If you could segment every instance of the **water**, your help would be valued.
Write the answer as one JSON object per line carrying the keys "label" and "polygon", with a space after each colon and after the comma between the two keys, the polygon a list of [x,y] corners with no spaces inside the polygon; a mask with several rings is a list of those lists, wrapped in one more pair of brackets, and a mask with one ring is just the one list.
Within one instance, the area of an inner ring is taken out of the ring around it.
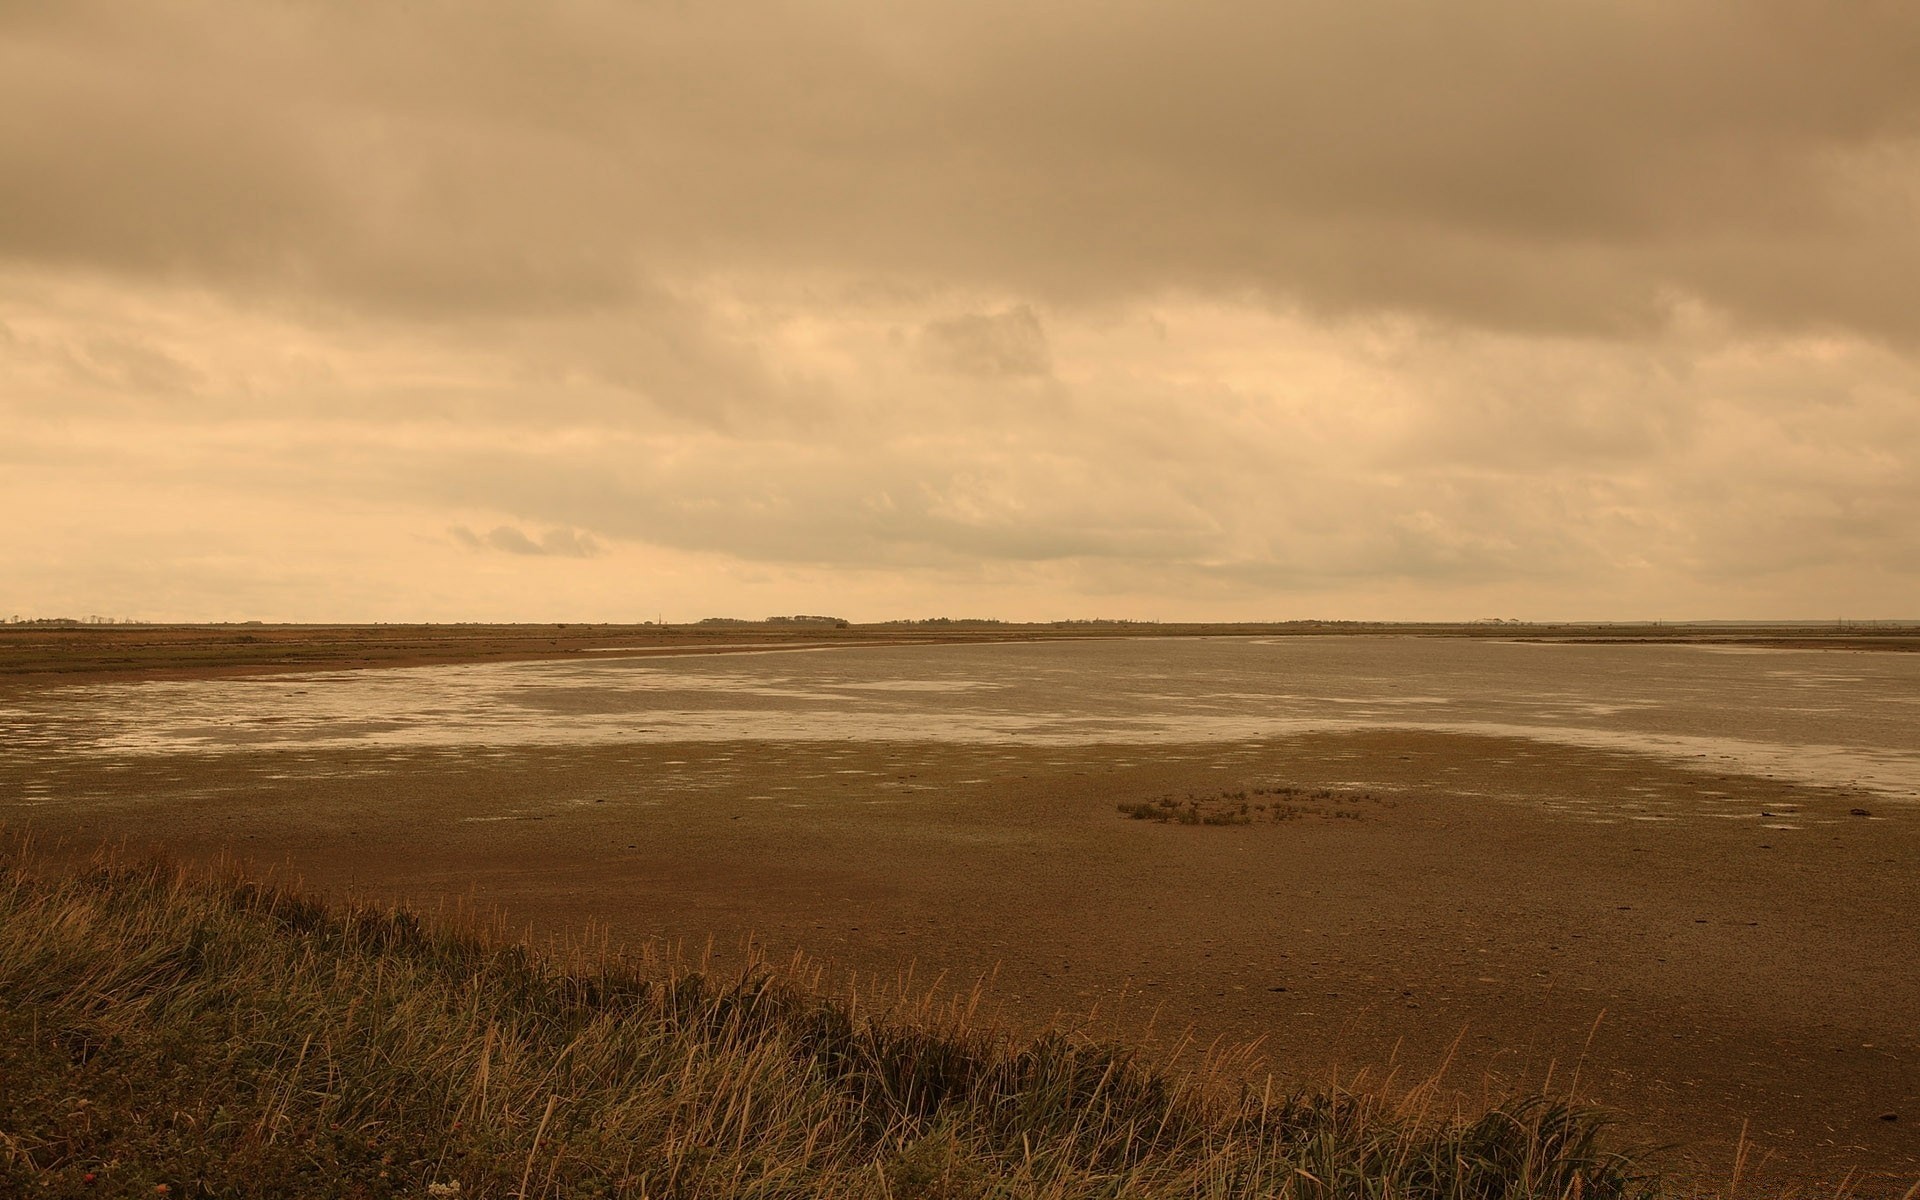
{"label": "water", "polygon": [[67,685],[0,701],[0,744],[13,754],[120,757],[321,750],[602,745],[636,742],[922,742],[1048,746],[1241,742],[1315,731],[1384,727],[1498,735],[1643,754],[1692,766],[1920,798],[1920,655],[1850,651],[1755,650],[1675,645],[1568,645],[1387,637],[1108,640],[848,648],[815,651],[463,665],[197,680]]}

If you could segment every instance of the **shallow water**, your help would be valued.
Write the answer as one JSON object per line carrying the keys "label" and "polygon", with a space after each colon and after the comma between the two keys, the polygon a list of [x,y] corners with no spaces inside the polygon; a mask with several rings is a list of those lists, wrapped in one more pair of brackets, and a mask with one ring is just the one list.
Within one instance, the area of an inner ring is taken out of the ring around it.
{"label": "shallow water", "polygon": [[1920,656],[1856,651],[1741,650],[1669,645],[1568,645],[1391,637],[1106,640],[850,648],[815,651],[461,665],[200,680],[78,684],[30,692],[0,704],[0,755],[105,757],[303,750],[605,745],[635,742],[899,741],[1046,746],[1236,742],[1315,731],[1390,727],[1498,735],[1644,754],[1693,766],[1920,798]]}

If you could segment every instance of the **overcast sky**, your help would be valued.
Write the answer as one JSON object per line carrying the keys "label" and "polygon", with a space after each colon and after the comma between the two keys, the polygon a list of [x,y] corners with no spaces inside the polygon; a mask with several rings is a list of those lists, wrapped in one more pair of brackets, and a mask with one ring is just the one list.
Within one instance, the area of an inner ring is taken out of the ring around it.
{"label": "overcast sky", "polygon": [[1920,617],[1920,6],[1909,1],[1337,0],[404,3],[0,1],[0,613],[214,620],[643,620],[822,612],[863,620],[936,615],[1045,619]]}

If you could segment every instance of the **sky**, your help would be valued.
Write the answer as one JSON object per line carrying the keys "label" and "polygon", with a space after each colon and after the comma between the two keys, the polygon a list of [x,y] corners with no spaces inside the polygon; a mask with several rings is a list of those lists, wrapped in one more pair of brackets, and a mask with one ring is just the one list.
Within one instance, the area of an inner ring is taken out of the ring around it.
{"label": "sky", "polygon": [[1920,618],[1920,7],[1907,0],[1162,0],[736,1],[0,0],[0,617],[101,615],[151,620],[634,621],[817,612],[862,621],[938,616],[1039,620]]}

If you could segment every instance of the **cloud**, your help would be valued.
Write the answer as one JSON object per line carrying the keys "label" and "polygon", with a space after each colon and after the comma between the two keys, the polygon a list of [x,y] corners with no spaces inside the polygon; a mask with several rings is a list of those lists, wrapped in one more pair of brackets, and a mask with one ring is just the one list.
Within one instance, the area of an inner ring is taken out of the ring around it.
{"label": "cloud", "polygon": [[[410,601],[456,619],[464,596],[538,617],[546,604],[660,588],[717,612],[736,590],[758,611],[898,612],[908,602],[1006,615],[1079,615],[1088,596],[1165,615],[1612,613],[1792,615],[1836,603],[1891,611],[1920,589],[1907,513],[1920,508],[1920,246],[1911,211],[1920,176],[1920,18],[1909,5],[1788,0],[1425,5],[1414,0],[1069,4],[638,5],[592,0],[435,5],[75,3],[0,7],[0,482],[14,510],[56,513],[46,531],[10,530],[9,576],[52,595],[85,585],[222,612],[214,585],[326,619],[330,598],[390,617]],[[287,567],[277,523],[337,567]]]}
{"label": "cloud", "polygon": [[449,531],[458,542],[476,550],[492,550],[518,555],[575,558],[592,558],[604,553],[603,548],[592,535],[569,529],[550,529],[536,540],[518,528],[506,525],[497,526],[484,534],[478,534],[465,526],[455,525]]}
{"label": "cloud", "polygon": [[920,330],[918,348],[923,359],[934,369],[984,379],[1043,377],[1051,372],[1051,356],[1043,328],[1030,306],[1020,305],[997,313],[969,314],[931,322]]}
{"label": "cloud", "polygon": [[847,273],[1092,304],[1175,289],[1244,290],[1326,312],[1410,311],[1476,326],[1627,333],[1665,322],[1676,297],[1698,299],[1755,328],[1836,328],[1911,341],[1920,327],[1920,243],[1911,230],[1911,188],[1920,163],[1920,17],[1908,5],[1867,3],[1840,15],[1811,0],[1691,0],[1665,5],[1464,3],[1207,0],[1173,9],[1140,1],[1101,7],[982,4],[630,6],[577,1],[462,7],[215,4],[211,10],[82,3],[9,12],[0,92],[0,253],[14,259],[306,293],[436,317],[616,308],[654,284],[744,270]]}

